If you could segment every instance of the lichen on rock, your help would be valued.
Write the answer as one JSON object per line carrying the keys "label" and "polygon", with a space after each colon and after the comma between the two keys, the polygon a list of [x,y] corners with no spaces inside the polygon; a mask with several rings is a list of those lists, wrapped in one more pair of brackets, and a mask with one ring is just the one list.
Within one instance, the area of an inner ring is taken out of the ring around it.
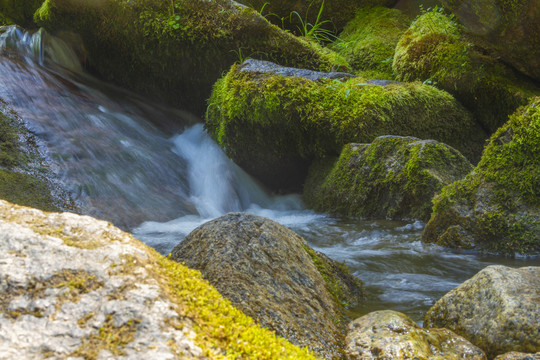
{"label": "lichen on rock", "polygon": [[448,93],[420,83],[375,82],[360,77],[336,79],[322,77],[315,81],[298,76],[285,76],[268,72],[258,72],[254,66],[245,71],[243,65],[234,65],[228,73],[215,84],[207,111],[206,126],[209,133],[233,160],[248,172],[272,188],[299,189],[303,183],[309,165],[314,158],[339,154],[343,145],[353,142],[372,142],[376,137],[389,134],[432,139],[443,142],[458,149],[471,161],[478,160],[485,134],[464,108]]}
{"label": "lichen on rock", "polygon": [[334,162],[324,159],[313,165],[304,187],[303,197],[308,206],[320,211],[325,211],[338,214],[359,216],[367,218],[396,219],[419,219],[426,222],[430,217],[432,205],[431,200],[444,186],[461,179],[473,169],[472,165],[456,150],[439,142],[408,137],[390,136],[377,137],[371,144],[349,144],[344,147],[338,160]]}
{"label": "lichen on rock", "polygon": [[362,282],[350,275],[346,267],[333,261],[309,247],[302,237],[272,220],[246,213],[230,213],[204,224],[193,231],[172,250],[171,259],[184,263],[188,266],[200,270],[204,277],[237,307],[251,316],[262,326],[272,330],[299,346],[305,346],[327,359],[341,359],[343,333],[347,319],[343,314],[344,306],[356,307],[363,299]]}
{"label": "lichen on rock", "polygon": [[423,233],[423,241],[452,247],[469,249],[474,248],[492,252],[511,254],[536,254],[540,253],[540,169],[540,97],[536,97],[526,106],[522,107],[511,116],[506,124],[493,135],[483,154],[481,161],[471,174],[464,179],[445,187],[434,201],[434,206],[432,216]]}

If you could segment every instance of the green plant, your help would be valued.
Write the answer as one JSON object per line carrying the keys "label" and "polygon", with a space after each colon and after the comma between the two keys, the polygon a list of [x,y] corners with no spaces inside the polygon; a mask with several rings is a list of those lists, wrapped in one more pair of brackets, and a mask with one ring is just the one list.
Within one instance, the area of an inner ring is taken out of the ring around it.
{"label": "green plant", "polygon": [[253,56],[260,55],[264,58],[268,58],[268,54],[264,52],[260,51],[254,52],[246,56],[243,52],[242,49],[244,48],[240,47],[239,48],[235,50],[231,50],[229,51],[237,55],[238,59],[235,63],[241,64],[246,60],[252,58]]}
{"label": "green plant", "polygon": [[292,22],[294,16],[296,16],[301,24],[297,26],[301,36],[314,40],[319,43],[328,43],[336,40],[337,36],[333,32],[326,29],[323,25],[333,23],[329,20],[322,20],[321,18],[324,7],[324,1],[322,1],[321,5],[314,23],[313,24],[308,21],[308,16],[309,10],[313,2],[311,2],[306,11],[306,14],[304,18],[296,11],[291,12],[289,17],[291,22]]}

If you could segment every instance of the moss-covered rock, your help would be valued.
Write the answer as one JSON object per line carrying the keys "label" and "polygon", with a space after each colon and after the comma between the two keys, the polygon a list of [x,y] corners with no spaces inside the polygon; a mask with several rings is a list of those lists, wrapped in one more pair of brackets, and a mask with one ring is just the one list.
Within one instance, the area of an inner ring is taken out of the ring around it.
{"label": "moss-covered rock", "polygon": [[216,83],[210,100],[206,118],[208,131],[225,150],[228,156],[253,175],[272,188],[300,188],[307,173],[307,168],[312,159],[326,155],[338,156],[343,145],[353,142],[370,142],[377,137],[390,134],[439,140],[455,147],[473,162],[479,158],[485,135],[466,110],[450,95],[431,86],[414,83],[373,82],[362,78],[329,79],[330,74],[320,74],[319,80],[309,80],[300,76],[285,76],[271,72],[258,71],[249,63],[233,66],[229,72]]}
{"label": "moss-covered rock", "polygon": [[503,63],[476,47],[463,36],[461,27],[450,17],[439,11],[430,11],[417,18],[402,37],[397,46],[393,64],[393,68],[399,80],[406,81],[419,80],[428,82],[451,93],[466,107],[472,111],[476,119],[490,133],[495,132],[518,107],[527,103],[529,97],[540,94],[540,88]]}
{"label": "moss-covered rock", "polygon": [[533,254],[540,254],[540,97],[536,97],[526,106],[522,107],[512,115],[507,123],[492,136],[479,164],[465,179],[445,187],[435,200],[432,216],[423,233],[423,241],[437,243],[441,245],[462,248],[480,248],[491,252]]}
{"label": "moss-covered rock", "polygon": [[335,65],[343,64],[342,59],[335,54],[303,39],[297,38],[272,25],[255,11],[247,7],[243,7],[231,0],[182,0],[164,1],[142,0],[127,1],[117,0],[46,0],[35,15],[36,23],[50,30],[71,30],[80,34],[88,51],[87,65],[98,75],[107,80],[160,100],[165,101],[200,114],[204,113],[205,101],[210,95],[212,85],[235,61],[242,61],[249,56],[270,59],[276,62],[297,67],[329,70]]}
{"label": "moss-covered rock", "polygon": [[39,8],[43,1],[44,0],[0,0],[0,13],[9,21],[4,25],[10,25],[14,23],[23,27],[28,28],[35,27],[33,20],[33,15],[35,11]]}
{"label": "moss-covered rock", "polygon": [[493,360],[540,360],[540,352],[534,353],[536,354],[530,353],[512,352],[501,355],[499,355]]}
{"label": "moss-covered rock", "polygon": [[324,159],[313,165],[305,184],[303,197],[307,205],[318,210],[347,215],[352,215],[371,218],[412,219],[428,220],[431,212],[433,196],[440,191],[442,187],[465,177],[474,168],[459,152],[448,146],[439,142],[408,137],[385,136],[377,138],[370,144],[349,144],[344,147],[338,160],[333,164]]}
{"label": "moss-covered rock", "polygon": [[234,307],[203,279],[200,273],[160,255],[155,251],[109,223],[88,217],[67,213],[45,213],[35,209],[25,208],[0,201],[0,320],[2,357],[12,359],[82,358],[91,360],[109,358],[120,359],[316,359],[307,350],[299,348],[258,325],[249,317]]}
{"label": "moss-covered rock", "polygon": [[462,337],[446,329],[423,329],[403,313],[387,310],[372,312],[357,319],[350,324],[346,340],[346,346],[347,360],[406,360],[410,359],[449,360],[459,360],[463,359],[474,360],[486,360],[485,353]]}
{"label": "moss-covered rock", "polygon": [[507,62],[511,64],[521,71],[537,80],[540,80],[540,3],[536,0],[442,0],[443,5],[455,14],[471,39],[476,43],[491,50],[495,51]]}
{"label": "moss-covered rock", "polygon": [[281,225],[269,219],[245,213],[230,213],[202,225],[193,231],[172,250],[171,258],[201,272],[210,283],[237,307],[255,319],[260,325],[272,330],[297,345],[306,346],[326,359],[342,359],[342,342],[347,319],[343,316],[344,305],[357,306],[364,299],[361,281],[353,277],[345,266],[337,263],[310,248],[303,238]]}
{"label": "moss-covered rock", "polygon": [[380,7],[358,10],[353,18],[346,26],[339,36],[339,38],[333,46],[333,49],[345,57],[352,69],[371,73],[378,78],[392,79],[392,65],[395,48],[401,36],[408,28],[411,20],[399,10]]}
{"label": "moss-covered rock", "polygon": [[512,351],[525,352],[540,352],[540,306],[539,302],[540,294],[540,267],[526,267],[515,269],[503,266],[488,266],[473,277],[448,293],[431,308],[426,315],[424,327],[429,328],[438,328],[443,327],[451,330],[464,337],[480,348],[484,350],[490,360],[497,355]]}

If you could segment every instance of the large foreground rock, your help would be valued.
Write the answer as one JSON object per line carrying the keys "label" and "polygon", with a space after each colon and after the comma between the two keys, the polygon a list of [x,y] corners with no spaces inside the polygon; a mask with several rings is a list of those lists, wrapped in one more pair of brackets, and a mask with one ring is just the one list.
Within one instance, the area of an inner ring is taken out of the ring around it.
{"label": "large foreground rock", "polygon": [[187,110],[195,111],[198,115],[203,114],[213,84],[233,63],[249,57],[265,58],[285,65],[320,70],[330,70],[333,66],[341,63],[335,55],[305,40],[297,38],[272,25],[256,11],[229,0],[179,0],[173,1],[135,0],[131,1],[115,0],[90,1],[72,0],[46,0],[36,14],[35,19],[38,24],[49,30],[70,30],[80,34],[88,51],[87,65],[94,73],[105,79],[161,101],[166,101]]}
{"label": "large foreground rock", "polygon": [[516,269],[500,266],[488,266],[473,277],[441,298],[429,311],[426,316],[424,326],[428,328],[433,327],[443,327],[449,329],[466,338],[485,351],[489,358],[512,351],[527,352],[540,352],[540,267],[527,267]]}
{"label": "large foreground rock", "polygon": [[472,360],[485,360],[486,356],[481,350],[463,338],[446,329],[423,329],[403,313],[387,310],[385,311],[375,311],[357,319],[350,324],[346,340],[346,350],[347,358],[351,360],[397,360],[404,359],[457,360],[465,359]]}
{"label": "large foreground rock", "polygon": [[308,247],[305,241],[292,231],[269,219],[244,213],[230,213],[197,228],[172,250],[171,258],[201,271],[204,277],[237,307],[256,319],[258,323],[300,346],[306,346],[327,359],[341,358],[341,348],[345,319],[342,313],[343,305],[356,306],[363,296],[360,281],[351,276],[343,265],[336,263]]}
{"label": "large foreground rock", "polygon": [[499,131],[494,134],[484,152],[480,162],[473,172],[464,179],[444,188],[438,198],[434,200],[433,214],[423,233],[423,241],[436,243],[446,246],[469,249],[474,248],[510,254],[517,252],[524,254],[536,254],[540,253],[540,169],[540,102],[540,97],[535,97],[527,107],[520,108]]}
{"label": "large foreground rock", "polygon": [[336,163],[324,159],[312,165],[304,187],[303,197],[307,205],[320,211],[371,218],[394,219],[418,219],[426,221],[430,218],[433,197],[444,186],[461,179],[471,171],[473,167],[458,151],[444,144],[431,140],[422,140],[412,137],[385,136],[376,138],[371,144],[347,144]]}
{"label": "large foreground rock", "polygon": [[304,72],[299,74],[287,68],[273,66],[272,71],[267,71],[267,63],[250,60],[241,65],[236,65],[216,83],[208,107],[206,125],[209,132],[237,164],[267,185],[275,189],[300,188],[307,173],[307,169],[312,159],[329,155],[338,156],[344,144],[354,142],[371,143],[376,137],[390,134],[431,139],[443,142],[458,149],[471,161],[478,160],[485,134],[467,111],[448,93],[420,83],[401,84],[389,81],[377,81],[344,75],[340,78],[333,78],[335,74],[318,73],[314,77]]}
{"label": "large foreground rock", "polygon": [[45,213],[38,210],[16,206],[0,200],[0,358],[25,360],[48,359],[156,359],[221,358],[314,359],[311,355],[255,325],[251,319],[233,307],[195,271],[163,257],[137,240],[108,223],[88,217],[67,213]]}

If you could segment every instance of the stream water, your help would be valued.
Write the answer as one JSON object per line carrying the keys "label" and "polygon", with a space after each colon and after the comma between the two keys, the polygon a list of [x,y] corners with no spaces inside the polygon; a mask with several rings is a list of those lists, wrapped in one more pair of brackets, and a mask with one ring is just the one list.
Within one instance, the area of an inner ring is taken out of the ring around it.
{"label": "stream water", "polygon": [[420,323],[427,309],[444,294],[489,264],[502,264],[514,267],[540,265],[540,258],[511,258],[482,256],[472,253],[459,253],[421,242],[421,234],[424,224],[392,221],[364,221],[353,218],[337,218],[305,209],[298,195],[272,196],[225,156],[221,150],[205,133],[199,119],[179,110],[153,104],[131,93],[100,82],[82,71],[76,54],[65,43],[42,32],[29,34],[12,27],[0,33],[0,96],[16,110],[28,128],[36,135],[40,149],[51,165],[50,170],[69,192],[80,212],[110,221],[127,230],[165,255],[192,230],[204,222],[231,211],[245,211],[271,218],[301,234],[316,249],[339,261],[344,261],[355,275],[363,280],[370,295],[365,305],[354,310],[360,314],[379,309],[393,309],[404,312]]}

